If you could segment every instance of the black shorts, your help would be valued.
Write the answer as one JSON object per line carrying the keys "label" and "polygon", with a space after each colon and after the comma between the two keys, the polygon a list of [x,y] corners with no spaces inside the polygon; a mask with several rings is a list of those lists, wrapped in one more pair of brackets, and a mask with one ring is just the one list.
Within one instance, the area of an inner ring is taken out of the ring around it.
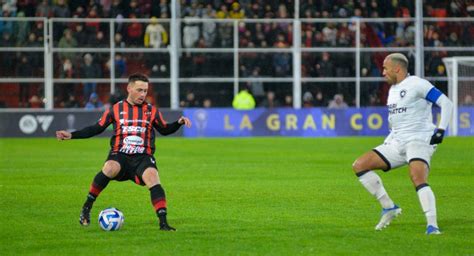
{"label": "black shorts", "polygon": [[145,154],[128,155],[122,153],[110,152],[106,160],[113,160],[119,163],[121,168],[119,174],[112,180],[122,181],[131,180],[140,185],[145,185],[142,179],[142,176],[145,170],[150,167],[157,169],[155,157]]}

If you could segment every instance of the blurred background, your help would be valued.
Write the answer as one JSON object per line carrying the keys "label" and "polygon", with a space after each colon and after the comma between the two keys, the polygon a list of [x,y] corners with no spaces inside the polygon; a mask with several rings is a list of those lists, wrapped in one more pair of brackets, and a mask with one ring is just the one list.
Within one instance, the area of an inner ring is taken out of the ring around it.
{"label": "blurred background", "polygon": [[[447,77],[443,56],[474,56],[474,3],[470,1],[448,1],[444,0],[404,1],[375,0],[357,1],[346,0],[330,1],[319,0],[279,1],[247,0],[178,0],[3,0],[0,21],[0,87],[0,107],[5,108],[76,108],[101,109],[123,97],[128,74],[141,71],[151,78],[149,101],[163,108],[231,107],[233,98],[242,87],[248,88],[255,99],[257,107],[328,107],[331,101],[342,101],[349,106],[379,106],[385,104],[388,87],[381,76],[383,57],[392,52],[403,52],[411,60],[410,73],[424,76],[446,93]],[[474,95],[469,95],[460,100],[469,103]]]}

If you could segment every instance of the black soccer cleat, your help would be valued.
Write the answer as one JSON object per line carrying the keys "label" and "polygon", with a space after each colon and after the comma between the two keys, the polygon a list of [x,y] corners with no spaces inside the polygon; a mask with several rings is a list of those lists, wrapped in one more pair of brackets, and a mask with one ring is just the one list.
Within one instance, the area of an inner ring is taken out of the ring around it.
{"label": "black soccer cleat", "polygon": [[80,216],[79,223],[83,226],[89,226],[90,222],[90,212],[91,208],[87,207],[83,207],[81,211]]}
{"label": "black soccer cleat", "polygon": [[165,231],[176,231],[176,229],[170,226],[166,223],[160,223],[160,230]]}

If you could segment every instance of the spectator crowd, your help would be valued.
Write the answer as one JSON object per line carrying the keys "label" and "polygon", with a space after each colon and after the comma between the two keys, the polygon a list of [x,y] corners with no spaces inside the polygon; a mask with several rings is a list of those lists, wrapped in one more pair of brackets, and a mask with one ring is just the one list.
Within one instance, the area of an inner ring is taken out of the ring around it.
{"label": "spectator crowd", "polygon": [[[115,48],[166,48],[169,44],[171,35],[169,19],[171,15],[170,0],[2,0],[1,17],[92,18],[110,18],[114,20],[114,30],[110,31],[109,23],[89,20],[54,21],[52,34],[54,47],[59,50],[54,55],[54,78],[108,78],[113,64],[116,78],[123,78],[136,71],[146,72],[151,78],[168,78],[170,68],[169,53],[127,53],[116,51],[114,59],[110,59],[110,54],[98,51],[85,52],[61,51],[60,48],[99,48],[110,47],[110,34]],[[232,19],[238,19],[238,47],[244,49],[239,55],[239,76],[246,78],[277,77],[292,77],[292,54],[284,50],[293,47],[293,35],[294,1],[234,0],[180,0],[181,33],[180,77],[233,77],[233,53],[220,53],[188,52],[186,48],[234,48],[234,25]],[[350,48],[355,46],[355,23],[357,18],[380,18],[384,17],[411,18],[415,15],[415,0],[359,0],[301,0],[298,15],[301,19],[302,77],[354,77],[356,73],[355,66],[355,55],[351,52],[312,52],[304,49],[316,47],[337,47]],[[0,77],[44,77],[43,53],[45,24],[41,20],[26,22],[22,21],[0,20],[0,47],[37,47],[39,51],[27,52],[0,51],[1,66]],[[361,22],[361,47],[414,47],[416,26],[413,21],[397,22]],[[354,83],[337,82],[313,83],[305,82],[303,86],[302,106],[335,106],[339,108],[354,105]],[[424,23],[424,42],[426,47],[450,46],[455,47],[471,46],[474,39],[474,22],[469,23],[438,21]],[[102,102],[109,102],[108,90],[102,90],[103,85],[89,81],[79,84],[65,83],[55,85],[55,107],[80,107],[103,106]],[[195,86],[183,84],[181,92],[181,107],[232,106],[232,86],[222,86],[213,94],[204,86]],[[250,82],[239,85],[248,88],[256,101],[256,106],[269,107],[292,106],[291,83]],[[473,1],[424,0],[424,17],[474,17],[474,5]],[[381,63],[386,52],[362,52],[360,76],[365,77],[381,77]],[[425,74],[442,77],[447,75],[441,58],[459,53],[443,51],[428,51],[425,57]],[[373,82],[362,85],[362,105],[381,105],[388,85]],[[20,107],[41,106],[41,87],[36,84],[21,84],[19,93]],[[158,86],[150,99],[166,107],[170,104],[165,100],[170,94]],[[281,52],[267,52],[245,51],[246,48],[282,48]],[[319,18],[345,18],[345,22],[321,20],[310,21]],[[275,22],[259,22],[252,19],[275,19]],[[405,52],[413,62],[413,52]],[[113,100],[121,95],[114,95]]]}

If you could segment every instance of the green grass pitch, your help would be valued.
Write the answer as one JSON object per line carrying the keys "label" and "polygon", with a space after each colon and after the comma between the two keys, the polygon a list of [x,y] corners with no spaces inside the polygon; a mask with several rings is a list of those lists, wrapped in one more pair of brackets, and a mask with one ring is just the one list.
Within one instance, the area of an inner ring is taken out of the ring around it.
{"label": "green grass pitch", "polygon": [[[148,190],[131,182],[111,182],[98,199],[92,211],[92,225],[86,228],[80,226],[78,222],[79,212],[93,177],[101,168],[108,151],[108,139],[94,139],[59,142],[54,139],[0,139],[0,255],[38,254],[43,255],[303,255],[339,254],[378,255],[474,255],[474,138],[447,138],[439,147],[433,158],[429,182],[437,198],[439,224],[443,232],[441,236],[425,236],[425,220],[406,167],[380,174],[390,195],[403,209],[403,214],[384,231],[375,231],[374,226],[378,222],[381,210],[378,203],[360,184],[351,169],[352,162],[361,154],[382,142],[383,138],[354,137],[350,138],[276,138],[206,139],[158,138],[156,156],[162,182],[167,194],[170,224],[179,230],[171,233],[159,231],[155,214],[151,205]],[[125,216],[124,226],[119,232],[103,232],[97,224],[98,211],[110,206],[120,208]]]}

